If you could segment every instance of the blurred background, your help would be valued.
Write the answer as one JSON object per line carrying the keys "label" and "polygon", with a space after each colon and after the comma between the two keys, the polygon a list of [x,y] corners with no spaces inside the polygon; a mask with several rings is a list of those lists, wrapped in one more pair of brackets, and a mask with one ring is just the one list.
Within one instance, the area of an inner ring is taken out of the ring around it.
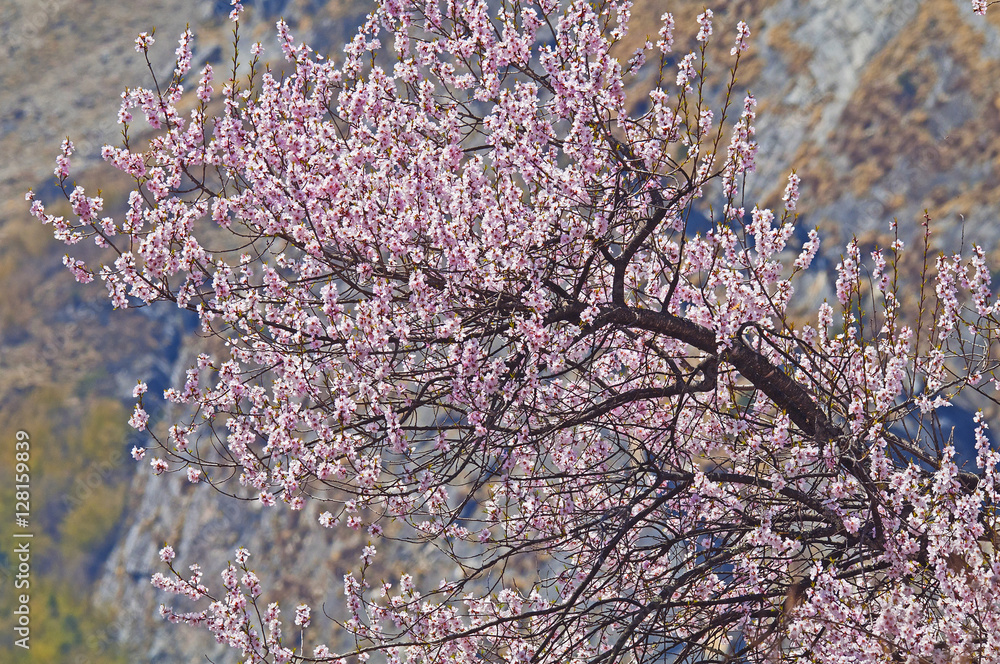
{"label": "blurred background", "polygon": [[[132,389],[139,378],[149,383],[151,398],[177,382],[205,341],[194,335],[195,321],[168,306],[113,312],[101,282],[80,286],[60,263],[66,248],[29,215],[23,193],[30,188],[57,213],[62,198],[51,171],[63,137],[77,145],[71,175],[92,194],[100,187],[109,211],[120,211],[131,182],[100,161],[101,146],[121,140],[116,115],[124,86],[151,85],[150,72],[132,44],[139,31],[156,31],[150,55],[157,76],[170,76],[178,36],[189,23],[196,35],[194,70],[211,61],[220,82],[233,53],[227,1],[0,0],[0,409],[0,539],[0,662],[162,662],[239,660],[203,631],[164,623],[157,611],[164,598],[148,582],[160,568],[156,553],[166,540],[175,546],[181,566],[201,561],[211,586],[238,544],[253,550],[252,566],[287,608],[304,601],[313,605],[316,639],[334,631],[322,618],[322,605],[340,602],[343,573],[355,567],[362,540],[318,528],[315,506],[298,513],[280,509],[264,512],[176,477],[151,478],[147,463],[134,463],[127,451],[147,441],[127,426]],[[1000,265],[1000,7],[986,21],[974,16],[967,0],[755,0],[717,3],[713,71],[724,77],[737,20],[747,20],[752,32],[750,55],[742,65],[737,90],[751,89],[758,98],[758,169],[749,182],[748,204],[777,207],[791,168],[801,176],[800,223],[804,229],[818,227],[824,240],[821,268],[805,283],[804,301],[813,305],[831,294],[828,275],[845,241],[856,235],[867,248],[887,243],[888,222],[894,217],[911,245],[925,211],[933,218],[934,249],[953,249],[976,240],[985,246],[994,265]],[[369,7],[353,0],[259,0],[245,2],[244,47],[260,39],[278,70],[285,64],[276,51],[273,22],[282,15],[297,38],[336,58]],[[13,511],[14,433],[22,428],[31,435],[31,650],[14,647]],[[624,52],[629,53],[658,28],[659,15],[670,10],[677,16],[677,51],[683,54],[704,1],[638,0]],[[396,563],[437,580],[428,562],[401,548]],[[652,80],[639,80],[632,95],[639,111]],[[959,409],[956,437],[969,422]],[[152,412],[160,427],[170,413]]]}

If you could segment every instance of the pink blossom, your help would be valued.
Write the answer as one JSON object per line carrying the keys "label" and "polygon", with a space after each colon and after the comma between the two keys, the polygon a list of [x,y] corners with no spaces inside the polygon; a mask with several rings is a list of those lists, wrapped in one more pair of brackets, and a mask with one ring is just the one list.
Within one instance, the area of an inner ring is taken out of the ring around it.
{"label": "pink blossom", "polygon": [[141,32],[135,40],[135,48],[137,52],[148,52],[149,47],[152,46],[155,41],[152,36],[145,32]]}
{"label": "pink blossom", "polygon": [[692,83],[699,73],[695,68],[694,63],[697,58],[696,54],[692,52],[685,55],[678,67],[678,72],[676,80],[676,85],[689,93],[692,89]]}
{"label": "pink blossom", "polygon": [[789,176],[787,185],[784,191],[782,198],[785,204],[785,209],[790,212],[794,212],[796,207],[799,196],[799,189],[800,179],[798,175],[793,171]]}
{"label": "pink blossom", "polygon": [[211,101],[212,91],[211,83],[213,76],[213,70],[210,64],[206,63],[202,71],[197,92],[197,96],[200,101],[207,104]]}
{"label": "pink blossom", "polygon": [[748,48],[748,40],[750,35],[750,31],[745,21],[740,21],[737,26],[737,31],[736,44],[731,50],[731,55],[735,56],[746,51]]}
{"label": "pink blossom", "polygon": [[93,279],[93,275],[86,267],[83,261],[72,258],[68,255],[65,255],[63,259],[63,263],[73,274],[76,281],[80,283],[90,283]]}
{"label": "pink blossom", "polygon": [[712,22],[713,14],[712,10],[706,9],[697,18],[699,26],[699,31],[696,38],[699,42],[706,42],[711,35],[713,30]]}
{"label": "pink blossom", "polygon": [[133,413],[128,422],[130,426],[139,431],[145,431],[149,417],[145,410],[143,409],[137,404],[134,409]]}
{"label": "pink blossom", "polygon": [[662,25],[658,33],[660,38],[656,44],[658,48],[663,54],[671,52],[673,44],[673,32],[675,25],[672,13],[664,13],[660,18]]}
{"label": "pink blossom", "polygon": [[296,607],[294,623],[304,628],[309,626],[311,620],[310,615],[310,607],[305,604],[301,604]]}

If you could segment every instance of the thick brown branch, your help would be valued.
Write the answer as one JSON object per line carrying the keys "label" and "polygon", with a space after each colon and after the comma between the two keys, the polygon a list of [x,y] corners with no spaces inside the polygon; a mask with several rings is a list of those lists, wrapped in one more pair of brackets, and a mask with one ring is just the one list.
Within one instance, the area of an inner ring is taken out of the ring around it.
{"label": "thick brown branch", "polygon": [[786,411],[794,424],[807,433],[822,441],[833,441],[842,435],[841,429],[833,424],[812,398],[808,390],[775,366],[759,352],[751,348],[741,339],[734,339],[728,347],[720,348],[712,331],[688,320],[670,313],[623,306],[606,314],[606,322],[658,333],[679,340],[734,366],[739,373],[765,394],[780,408]]}

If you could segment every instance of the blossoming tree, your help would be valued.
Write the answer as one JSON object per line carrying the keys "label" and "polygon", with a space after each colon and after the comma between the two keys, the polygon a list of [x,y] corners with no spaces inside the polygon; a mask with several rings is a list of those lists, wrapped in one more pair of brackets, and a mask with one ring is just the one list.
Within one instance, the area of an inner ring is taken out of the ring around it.
{"label": "blossoming tree", "polygon": [[[217,90],[207,64],[190,99],[183,89],[191,64],[191,34],[182,36],[172,80],[123,93],[124,146],[105,148],[104,158],[136,180],[123,220],[102,216],[103,201],[67,184],[72,143],[66,142],[56,170],[75,217],[53,217],[31,193],[33,213],[69,245],[88,237],[110,253],[103,266],[65,258],[78,281],[102,280],[119,309],[165,301],[198,313],[204,331],[226,341],[222,357],[203,355],[165,399],[192,411],[151,448],[151,468],[253,495],[268,508],[299,510],[310,500],[323,503],[319,527],[366,529],[371,539],[356,570],[345,577],[342,625],[354,644],[348,651],[298,645],[311,620],[309,606],[297,607],[292,628],[285,627],[240,548],[216,585],[177,569],[168,545],[155,586],[206,603],[196,614],[162,609],[168,620],[206,627],[252,662],[320,661],[609,663],[776,661],[1000,661],[1000,560],[996,556],[997,463],[982,413],[976,417],[975,467],[960,468],[935,416],[963,389],[996,399],[994,346],[1000,321],[983,250],[929,258],[925,236],[919,307],[910,312],[900,296],[902,240],[868,254],[851,241],[836,271],[836,299],[796,323],[788,312],[797,280],[818,253],[818,234],[796,235],[797,176],[790,175],[779,213],[745,202],[743,180],[754,168],[755,99],[736,97],[736,73],[751,31],[741,22],[729,55],[729,83],[717,95],[705,78],[713,12],[700,15],[694,51],[674,59],[673,16],[664,13],[657,35],[625,61],[616,55],[629,28],[630,2],[384,0],[377,5],[338,63],[318,57],[277,26],[292,73],[277,79],[254,58]],[[460,573],[434,588],[380,581],[379,540],[390,536],[439,551]],[[137,149],[130,133],[136,109],[154,131],[146,149]],[[642,111],[631,111],[625,95],[643,80],[655,80]],[[141,383],[132,426],[147,428]],[[704,228],[694,228],[693,209],[715,209]],[[530,561],[538,574],[516,573],[516,561]],[[135,44],[145,53],[153,39],[143,33]]]}

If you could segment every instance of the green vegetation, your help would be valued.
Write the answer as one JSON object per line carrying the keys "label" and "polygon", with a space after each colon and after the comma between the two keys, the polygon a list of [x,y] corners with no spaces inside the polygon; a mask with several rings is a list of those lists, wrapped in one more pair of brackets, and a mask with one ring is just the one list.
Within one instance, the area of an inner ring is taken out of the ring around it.
{"label": "green vegetation", "polygon": [[[93,585],[122,518],[125,497],[127,416],[126,408],[116,400],[95,395],[107,390],[81,389],[79,384],[35,388],[0,411],[0,431],[12,437],[17,429],[30,432],[30,542],[30,589],[15,588],[17,558],[14,552],[13,524],[6,518],[0,524],[0,631],[12,636],[19,594],[30,594],[30,651],[16,646],[10,636],[0,641],[0,662],[127,662],[127,658],[115,643],[112,631],[117,615],[92,605]],[[0,477],[14,477],[13,438],[0,459]],[[11,481],[0,482],[0,504],[15,506],[15,489]],[[101,377],[92,375],[86,381],[102,383]]]}

